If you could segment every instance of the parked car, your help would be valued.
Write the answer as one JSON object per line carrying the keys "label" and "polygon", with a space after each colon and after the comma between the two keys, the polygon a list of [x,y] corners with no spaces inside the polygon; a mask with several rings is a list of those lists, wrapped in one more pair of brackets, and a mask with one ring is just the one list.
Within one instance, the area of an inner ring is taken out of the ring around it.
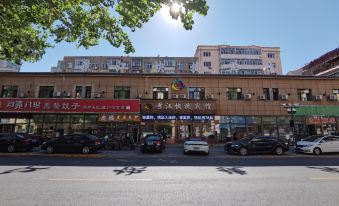
{"label": "parked car", "polygon": [[33,146],[36,147],[41,145],[42,143],[42,137],[39,135],[24,133],[16,133],[18,134],[25,137],[25,138],[30,139],[31,139],[32,143]]}
{"label": "parked car", "polygon": [[192,138],[188,138],[184,143],[184,154],[188,154],[190,152],[199,152],[203,153],[207,155],[209,154],[209,146],[207,140],[206,142],[204,138],[190,137]]}
{"label": "parked car", "polygon": [[321,153],[334,152],[339,152],[339,136],[329,135],[313,135],[315,136],[310,136],[306,138],[301,141],[297,142],[296,151],[296,152],[307,153],[312,153],[316,155],[320,155]]}
{"label": "parked car", "polygon": [[32,143],[32,139],[29,138],[23,135],[16,133],[0,133],[0,150],[10,152],[10,153],[18,151],[27,151],[31,150],[34,146],[34,143]]}
{"label": "parked car", "polygon": [[278,138],[271,136],[258,136],[256,137],[246,138],[235,141],[234,142],[226,143],[224,149],[227,153],[236,153],[241,155],[244,156],[248,154],[263,153],[273,153],[278,155],[282,155],[285,152],[289,150],[289,144],[287,140]]}
{"label": "parked car", "polygon": [[41,148],[42,150],[46,150],[47,153],[63,152],[68,153],[75,153],[73,152],[87,154],[91,152],[95,152],[99,150],[101,147],[101,139],[95,136],[87,134],[71,134],[73,135],[68,135],[50,140],[42,144]]}
{"label": "parked car", "polygon": [[165,141],[162,136],[163,135],[157,134],[148,134],[142,141],[142,142],[140,146],[140,151],[143,153],[149,151],[153,151],[161,153],[165,148]]}

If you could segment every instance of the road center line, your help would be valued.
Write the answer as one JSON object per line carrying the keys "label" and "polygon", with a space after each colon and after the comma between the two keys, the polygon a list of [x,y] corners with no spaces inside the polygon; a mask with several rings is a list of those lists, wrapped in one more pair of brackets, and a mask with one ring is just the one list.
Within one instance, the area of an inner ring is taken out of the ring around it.
{"label": "road center line", "polygon": [[59,178],[55,178],[53,179],[47,179],[50,181],[80,181],[97,182],[107,182],[124,181],[152,181],[152,179],[67,179]]}

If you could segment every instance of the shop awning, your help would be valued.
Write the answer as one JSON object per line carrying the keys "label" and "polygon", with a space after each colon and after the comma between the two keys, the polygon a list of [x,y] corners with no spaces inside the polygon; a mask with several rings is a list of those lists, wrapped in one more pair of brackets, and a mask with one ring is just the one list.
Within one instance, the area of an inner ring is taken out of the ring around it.
{"label": "shop awning", "polygon": [[339,106],[300,106],[300,107],[296,109],[295,117],[296,116],[339,116]]}

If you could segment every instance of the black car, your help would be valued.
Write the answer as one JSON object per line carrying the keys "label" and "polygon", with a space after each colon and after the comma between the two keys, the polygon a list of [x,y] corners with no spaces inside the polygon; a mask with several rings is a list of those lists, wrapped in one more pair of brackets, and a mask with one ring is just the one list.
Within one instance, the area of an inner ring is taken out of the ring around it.
{"label": "black car", "polygon": [[96,136],[85,134],[73,134],[71,135],[65,135],[65,136],[50,140],[42,144],[41,148],[42,150],[46,150],[47,153],[62,152],[69,153],[80,153],[87,154],[91,152],[95,152],[99,150],[101,147],[101,139],[97,138]]}
{"label": "black car", "polygon": [[143,153],[149,151],[153,151],[161,153],[165,148],[165,141],[162,136],[163,135],[157,134],[148,134],[142,141],[142,142],[140,146],[140,151]]}
{"label": "black car", "polygon": [[34,144],[32,141],[32,139],[28,138],[24,135],[23,135],[16,133],[0,133],[0,150],[2,151],[6,151],[11,153],[17,151],[27,151],[31,150],[34,146]]}
{"label": "black car", "polygon": [[224,148],[227,153],[234,153],[239,154],[244,156],[248,154],[269,153],[273,153],[278,155],[282,155],[285,152],[289,150],[289,145],[287,141],[286,140],[270,136],[257,136],[259,137],[246,138],[230,143],[226,143]]}

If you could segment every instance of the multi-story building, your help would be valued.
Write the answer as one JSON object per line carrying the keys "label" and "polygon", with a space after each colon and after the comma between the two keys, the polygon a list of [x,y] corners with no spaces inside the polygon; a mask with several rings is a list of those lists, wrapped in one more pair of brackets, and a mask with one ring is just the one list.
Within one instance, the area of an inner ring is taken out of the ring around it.
{"label": "multi-story building", "polygon": [[15,64],[9,61],[4,60],[0,60],[0,72],[20,72],[20,65]]}
{"label": "multi-story building", "polygon": [[194,57],[144,57],[114,56],[75,56],[73,57],[67,56],[61,61],[59,61],[57,66],[51,69],[52,72],[98,72],[121,73],[159,73],[172,74],[176,73],[181,74],[221,74],[244,75],[261,75],[282,74],[282,69],[280,57],[280,49],[276,47],[242,46],[235,46],[222,45],[218,46],[198,46],[195,53]]}
{"label": "multi-story building", "polygon": [[240,46],[220,45],[218,46],[198,46],[196,50],[195,55],[199,62],[199,71],[196,73],[205,74],[222,74],[245,75],[268,75],[275,74],[282,75],[282,68],[280,56],[280,47],[270,47],[248,46]]}
{"label": "multi-story building", "polygon": [[114,56],[83,56],[85,57],[77,56],[65,56],[63,61],[59,61],[57,67],[54,67],[50,70],[53,72],[97,72],[120,73],[162,73],[166,74],[183,73],[191,73],[195,70],[196,64],[196,59],[192,57],[144,57]]}
{"label": "multi-story building", "polygon": [[303,67],[301,68],[302,72],[302,75],[307,76],[339,76],[339,48],[337,48],[327,53],[312,61]]}
{"label": "multi-story building", "polygon": [[78,132],[95,133],[100,135],[111,134],[118,134],[119,130],[134,131],[166,131],[171,141],[182,141],[185,137],[196,136],[207,136],[218,141],[230,138],[234,132],[243,137],[247,134],[262,135],[273,135],[288,138],[293,134],[289,121],[291,117],[283,106],[284,103],[297,103],[301,105],[295,115],[295,131],[301,136],[311,134],[328,133],[339,128],[339,77],[317,77],[266,75],[226,75],[164,74],[121,74],[99,73],[5,73],[0,76],[1,95],[0,100],[0,132],[23,132],[36,133],[42,135],[52,135],[57,132],[66,134]]}

